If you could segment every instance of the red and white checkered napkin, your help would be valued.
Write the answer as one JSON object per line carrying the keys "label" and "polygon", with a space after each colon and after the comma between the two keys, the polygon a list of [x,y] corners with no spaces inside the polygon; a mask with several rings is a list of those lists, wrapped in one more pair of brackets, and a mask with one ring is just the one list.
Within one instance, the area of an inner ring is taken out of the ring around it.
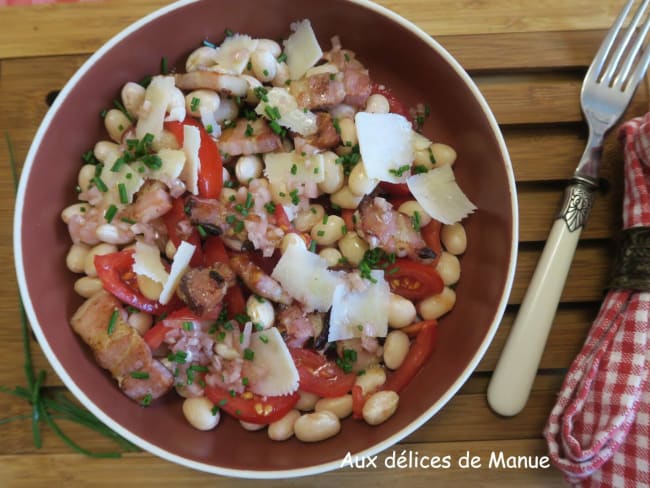
{"label": "red and white checkered napkin", "polygon": [[[565,473],[568,481],[583,487],[631,487],[650,486],[650,382],[648,378],[650,370],[650,293],[627,290],[611,290],[607,296],[593,325],[583,348],[571,366],[544,432],[554,464]],[[620,136],[624,143],[625,169],[625,191],[623,215],[624,228],[650,226],[650,114],[629,121],[621,127]]]}

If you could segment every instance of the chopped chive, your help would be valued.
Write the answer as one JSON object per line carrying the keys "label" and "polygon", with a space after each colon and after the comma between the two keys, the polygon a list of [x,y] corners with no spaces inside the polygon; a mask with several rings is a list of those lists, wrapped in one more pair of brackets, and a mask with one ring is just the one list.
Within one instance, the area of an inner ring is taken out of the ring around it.
{"label": "chopped chive", "polygon": [[260,323],[257,322],[253,324],[255,331],[259,331],[264,330],[264,326]]}
{"label": "chopped chive", "polygon": [[277,58],[277,60],[279,63],[286,62],[287,58],[287,56],[285,52],[282,52]]}
{"label": "chopped chive", "polygon": [[234,233],[239,233],[243,231],[244,229],[244,222],[240,220],[238,220],[235,224],[233,228],[233,230],[236,232]]}
{"label": "chopped chive", "polygon": [[341,229],[342,235],[346,235],[348,231],[347,227],[345,224],[341,226]]}
{"label": "chopped chive", "polygon": [[266,69],[264,69],[263,72],[264,76],[268,76],[269,74],[268,70]]}
{"label": "chopped chive", "polygon": [[421,223],[421,219],[419,211],[414,211],[413,215],[411,218],[411,220],[414,230],[419,232],[420,231]]}
{"label": "chopped chive", "polygon": [[126,187],[127,186],[123,183],[119,183],[118,186],[120,201],[123,204],[127,204],[129,203],[128,198]]}
{"label": "chopped chive", "polygon": [[291,166],[291,170],[290,170],[292,175],[296,175],[298,169],[296,164],[294,164]]}
{"label": "chopped chive", "polygon": [[132,124],[134,121],[133,117],[131,116],[124,106],[119,100],[115,99],[114,99],[113,103],[115,107],[123,113]]}
{"label": "chopped chive", "polygon": [[[254,358],[254,351],[249,348],[246,348],[244,351],[243,356],[244,360],[252,361]],[[260,340],[262,340],[262,337],[264,336],[260,336]]]}
{"label": "chopped chive", "polygon": [[149,393],[147,393],[142,400],[141,405],[146,407],[150,405],[152,400],[152,395]]}
{"label": "chopped chive", "polygon": [[325,234],[326,233],[322,230],[318,230],[320,231],[317,231],[317,235],[320,237],[324,236]]}
{"label": "chopped chive", "polygon": [[216,405],[214,405],[211,410],[212,415],[215,416],[216,416],[219,411],[219,407]]}
{"label": "chopped chive", "polygon": [[227,27],[224,31],[225,37],[232,37],[234,35],[232,30],[231,30],[228,28]]}
{"label": "chopped chive", "polygon": [[207,40],[203,40],[203,45],[207,47],[213,48],[213,49],[217,47],[215,44]]}
{"label": "chopped chive", "polygon": [[397,273],[399,271],[399,267],[398,266],[394,266],[396,267],[393,267],[386,272],[386,275],[391,275]]}
{"label": "chopped chive", "polygon": [[290,194],[292,202],[294,205],[298,205],[300,202],[300,200],[298,196],[298,191],[299,190],[295,189],[290,192]]}
{"label": "chopped chive", "polygon": [[265,335],[260,335],[259,338],[263,343],[267,344],[269,341],[268,337]]}
{"label": "chopped chive", "polygon": [[243,377],[242,380],[242,385],[244,386],[248,386],[249,384],[249,379],[247,377]]}
{"label": "chopped chive", "polygon": [[338,135],[342,134],[341,133],[341,130],[338,118],[334,118],[332,122],[333,122],[333,125]]}
{"label": "chopped chive", "polygon": [[427,173],[428,171],[427,167],[423,165],[415,165],[412,170],[413,174],[416,174]]}
{"label": "chopped chive", "polygon": [[108,326],[107,329],[107,333],[110,337],[114,331],[117,321],[119,314],[119,313],[118,309],[114,309],[109,320]]}
{"label": "chopped chive", "polygon": [[315,253],[316,251],[316,242],[312,240],[310,243],[309,247],[309,251]]}
{"label": "chopped chive", "polygon": [[116,206],[112,204],[111,204],[106,211],[104,216],[105,220],[109,223],[112,221],[116,214],[118,210]]}
{"label": "chopped chive", "polygon": [[190,106],[191,111],[195,112],[198,108],[200,103],[200,99],[196,97],[192,97],[191,101]]}
{"label": "chopped chive", "polygon": [[219,407],[222,407],[228,403],[227,399],[223,399],[219,401],[218,404]]}
{"label": "chopped chive", "polygon": [[254,133],[253,128],[249,123],[248,125],[247,123],[246,128],[244,133],[246,137],[251,137],[253,134]]}
{"label": "chopped chive", "polygon": [[276,209],[275,204],[276,203],[270,202],[264,205],[264,206],[266,210],[269,214],[274,214]]}
{"label": "chopped chive", "polygon": [[193,329],[193,323],[190,321],[184,321],[182,325],[184,330],[187,331],[192,331]]}
{"label": "chopped chive", "polygon": [[235,390],[231,389],[230,391],[229,389],[229,394],[233,399],[236,395],[236,394]]}
{"label": "chopped chive", "polygon": [[108,191],[108,188],[101,178],[100,176],[96,176],[91,179],[91,180],[96,186],[100,191],[104,193]]}
{"label": "chopped chive", "polygon": [[207,233],[203,226],[199,224],[198,226],[197,224],[197,229],[201,237],[203,238],[207,237],[208,234]]}
{"label": "chopped chive", "polygon": [[161,74],[165,75],[168,74],[168,62],[166,57],[162,57],[161,60],[161,64],[160,68],[161,70]]}
{"label": "chopped chive", "polygon": [[401,166],[397,169],[390,169],[389,172],[391,174],[398,177],[401,177],[404,173],[405,172],[409,170],[411,166],[407,164]]}
{"label": "chopped chive", "polygon": [[244,206],[246,209],[250,209],[253,206],[254,202],[253,196],[252,193],[248,192],[246,198],[246,200]]}
{"label": "chopped chive", "polygon": [[130,373],[130,376],[135,379],[143,379],[141,380],[149,379],[150,376],[148,372],[134,371]]}
{"label": "chopped chive", "polygon": [[326,214],[325,214],[322,221],[323,224],[326,225],[328,221],[329,216]]}

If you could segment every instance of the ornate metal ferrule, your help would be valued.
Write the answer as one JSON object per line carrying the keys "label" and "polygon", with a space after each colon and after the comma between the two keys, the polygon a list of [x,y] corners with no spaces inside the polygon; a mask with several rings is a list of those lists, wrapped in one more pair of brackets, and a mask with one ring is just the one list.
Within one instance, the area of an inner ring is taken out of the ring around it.
{"label": "ornate metal ferrule", "polygon": [[583,227],[587,220],[593,204],[594,194],[598,184],[590,178],[574,177],[571,182],[567,187],[565,191],[563,204],[557,218],[564,220],[569,231],[573,232]]}
{"label": "ornate metal ferrule", "polygon": [[650,227],[635,227],[622,231],[619,247],[613,264],[612,277],[608,288],[617,289],[627,289],[641,291],[650,291]]}

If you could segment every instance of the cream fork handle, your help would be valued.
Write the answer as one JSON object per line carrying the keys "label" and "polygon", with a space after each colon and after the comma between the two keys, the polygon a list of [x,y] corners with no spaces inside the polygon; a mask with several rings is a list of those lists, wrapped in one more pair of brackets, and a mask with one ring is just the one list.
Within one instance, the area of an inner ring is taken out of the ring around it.
{"label": "cream fork handle", "polygon": [[554,223],[504,348],[493,375],[487,391],[488,402],[495,412],[505,416],[514,416],[523,409],[528,399],[556,312],[565,283],[585,221],[591,207],[594,187],[593,182],[575,181],[566,188],[564,205],[559,217]]}

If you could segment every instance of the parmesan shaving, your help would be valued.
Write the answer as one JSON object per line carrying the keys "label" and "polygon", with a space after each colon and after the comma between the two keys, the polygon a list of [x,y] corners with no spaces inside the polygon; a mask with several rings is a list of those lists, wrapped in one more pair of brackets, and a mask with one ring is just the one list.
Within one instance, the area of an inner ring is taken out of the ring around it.
{"label": "parmesan shaving", "polygon": [[445,224],[449,225],[458,222],[473,212],[477,208],[462,191],[456,182],[453,171],[450,165],[444,165],[427,172],[409,177],[406,181],[410,191],[429,216]]}
{"label": "parmesan shaving", "polygon": [[163,265],[158,247],[154,245],[147,244],[138,240],[135,245],[135,249],[133,271],[137,274],[145,276],[159,283],[165,284],[169,276]]}
{"label": "parmesan shaving", "polygon": [[276,327],[251,334],[249,349],[254,353],[251,361],[244,361],[244,374],[250,379],[250,391],[256,394],[266,396],[279,396],[294,393],[299,388],[299,374],[285,342]]}
{"label": "parmesan shaving", "polygon": [[369,178],[394,183],[404,182],[410,173],[410,169],[415,155],[413,146],[411,125],[405,117],[392,113],[380,114],[376,113],[358,112],[355,117],[355,122],[358,138],[361,157],[367,174]]}
{"label": "parmesan shaving", "polygon": [[334,291],[332,307],[330,317],[328,341],[331,342],[335,341],[362,337],[362,335],[376,337],[386,337],[388,330],[388,308],[390,300],[390,286],[384,279],[383,270],[372,270],[371,276],[376,282],[366,281],[367,287],[363,290],[354,290],[346,283],[339,284]]}
{"label": "parmesan shaving", "polygon": [[280,116],[277,120],[278,124],[304,136],[312,135],[317,132],[317,117],[312,111],[306,111],[299,107],[297,102],[287,89],[275,87],[268,90],[266,97],[267,101],[261,101],[256,107],[255,112],[260,115],[265,117],[270,120],[274,120],[269,114],[276,108]]}
{"label": "parmesan shaving", "polygon": [[145,135],[149,133],[153,135],[154,141],[158,141],[161,136],[167,108],[172,104],[174,97],[175,82],[173,76],[159,76],[153,77],[145,92],[145,98],[143,106],[147,108],[139,116],[136,127],[136,136],[139,140],[143,139]]}
{"label": "parmesan shaving", "polygon": [[168,303],[171,299],[181,278],[189,266],[190,261],[196,248],[195,246],[183,240],[176,251],[169,275],[164,285],[160,295],[159,302],[164,305]]}
{"label": "parmesan shaving", "polygon": [[253,39],[249,35],[236,34],[226,38],[214,55],[213,58],[221,68],[236,74],[242,74],[248,63],[251,55],[257,47],[258,41]]}
{"label": "parmesan shaving", "polygon": [[313,67],[321,58],[323,53],[311,25],[310,21],[306,19],[303,21],[292,23],[290,27],[293,33],[283,42],[284,46],[284,51],[287,57],[287,63],[289,70],[290,78],[294,80],[301,78],[309,68]]}
{"label": "parmesan shaving", "polygon": [[332,304],[332,300],[335,288],[341,283],[341,278],[339,273],[329,270],[327,262],[315,253],[310,252],[303,246],[294,245],[288,247],[276,265],[271,276],[279,282],[285,291],[295,299],[302,303],[307,310],[327,311]]}
{"label": "parmesan shaving", "polygon": [[199,154],[200,142],[200,132],[198,128],[190,125],[184,125],[183,129],[184,131],[183,150],[186,157],[186,162],[180,177],[185,183],[188,191],[195,195],[198,195],[198,173],[200,165]]}

